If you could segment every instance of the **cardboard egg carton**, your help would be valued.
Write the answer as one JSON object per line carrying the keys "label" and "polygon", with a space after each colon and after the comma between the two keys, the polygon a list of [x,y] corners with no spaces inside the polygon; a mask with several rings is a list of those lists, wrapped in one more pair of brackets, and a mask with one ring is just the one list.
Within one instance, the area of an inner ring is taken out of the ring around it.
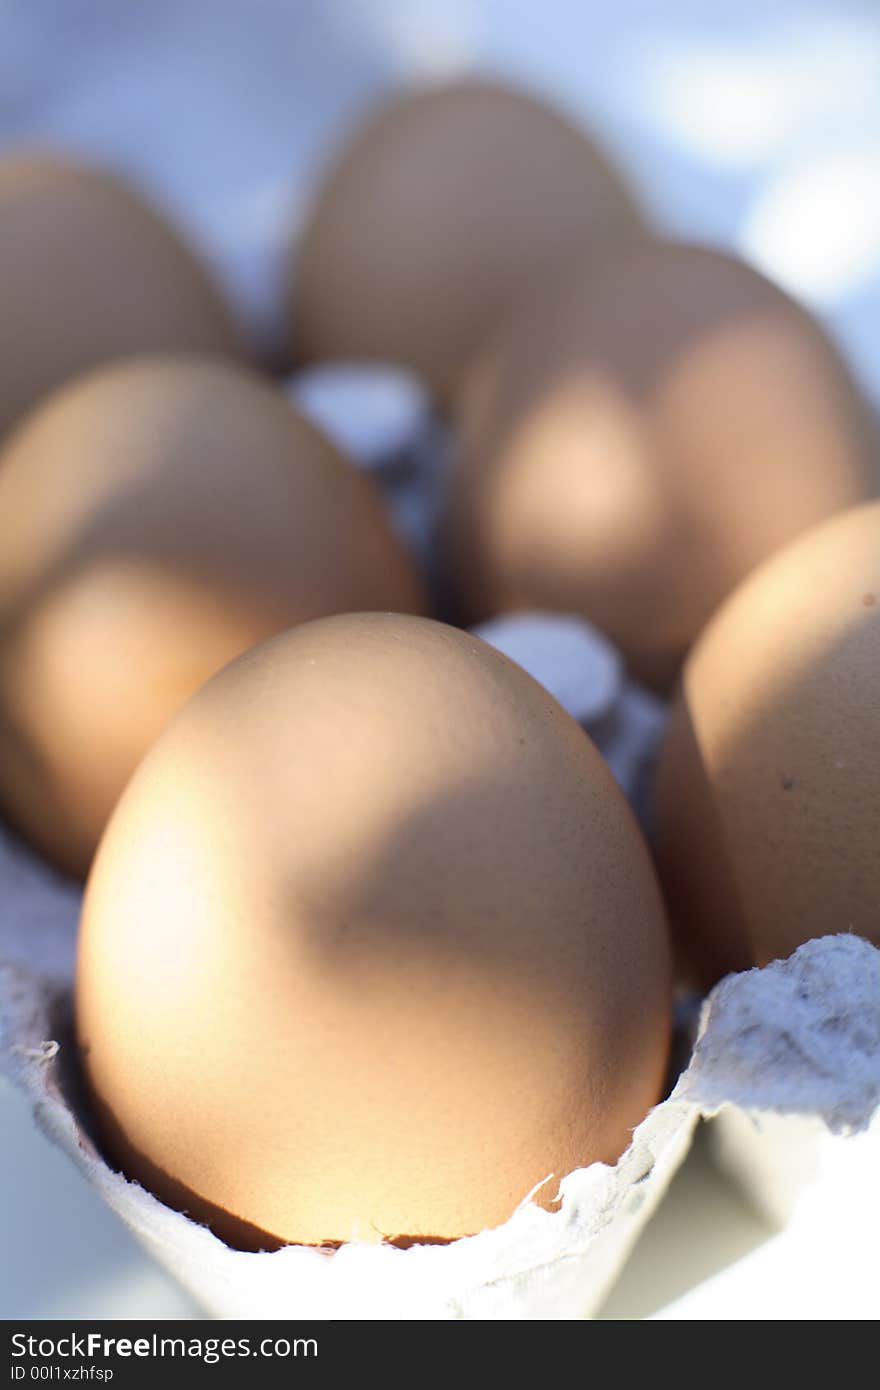
{"label": "cardboard egg carton", "polygon": [[[527,1199],[503,1226],[441,1246],[395,1247],[353,1242],[332,1253],[293,1245],[264,1255],[237,1252],[106,1165],[94,1143],[80,1092],[72,1037],[68,942],[59,950],[58,931],[74,932],[77,895],[8,841],[3,854],[4,884],[15,863],[19,917],[11,923],[5,894],[0,954],[0,1067],[29,1097],[38,1125],[68,1156],[148,1249],[212,1316],[346,1319],[567,1319],[593,1316],[686,1154],[699,1118],[721,1114],[731,1128],[724,1160],[778,1218],[781,1192],[790,1212],[802,1205],[826,1211],[825,1222],[839,1212],[840,1200],[828,1206],[828,1191],[844,1195],[852,1218],[851,1237],[864,1236],[864,1211],[872,1202],[880,1140],[880,952],[859,938],[843,934],[808,943],[789,960],[723,980],[705,1003],[693,1055],[668,1098],[649,1113],[615,1167],[595,1163],[561,1179],[559,1209],[549,1213]],[[810,1181],[823,1168],[825,1185]]]}
{"label": "cardboard egg carton", "polygon": [[[236,1251],[106,1165],[94,1141],[78,1075],[72,1028],[72,989],[80,893],[0,827],[0,1067],[29,1098],[39,1126],[69,1157],[160,1263],[215,1317],[362,1319],[568,1319],[594,1316],[687,1152],[699,1119],[715,1115],[718,1161],[773,1220],[797,1226],[803,1213],[838,1213],[843,1190],[853,1205],[837,1225],[844,1238],[865,1232],[880,1144],[880,950],[846,934],[808,943],[787,961],[723,980],[704,1003],[695,1042],[684,1011],[677,1038],[683,1068],[669,1094],[634,1132],[631,1145],[613,1167],[597,1163],[561,1177],[558,1210],[548,1211],[525,1199],[505,1225],[441,1246],[398,1247],[352,1242],[333,1253],[294,1245],[261,1255]],[[658,700],[625,680],[618,655],[598,633],[576,618],[536,613],[499,618],[478,628],[479,634],[530,671],[592,735],[638,814],[644,811],[650,770],[666,714]],[[430,572],[435,562],[434,527],[446,442],[424,399],[403,376],[344,367],[295,383],[292,394],[380,480],[394,518]]]}
{"label": "cardboard egg carton", "polygon": [[[0,836],[0,1067],[28,1096],[41,1129],[66,1153],[159,1262],[215,1317],[283,1317],[337,1319],[568,1319],[594,1316],[686,1153],[700,1118],[719,1116],[718,1161],[776,1221],[793,1220],[797,1212],[839,1213],[842,1190],[850,1204],[841,1237],[865,1235],[864,1211],[877,1204],[871,1170],[880,1158],[880,951],[854,935],[838,935],[805,944],[789,960],[722,980],[704,1004],[692,1051],[685,1023],[678,1033],[687,1061],[668,1097],[648,1114],[615,1167],[597,1163],[562,1177],[557,1211],[540,1209],[527,1196],[505,1225],[441,1246],[396,1247],[352,1242],[333,1253],[294,1245],[264,1254],[237,1252],[106,1165],[95,1145],[81,1091],[72,1036],[72,987],[79,892],[6,834]],[[544,680],[593,731],[626,791],[638,804],[663,716],[654,700],[622,682],[619,665],[596,634],[573,620],[531,615],[488,625],[481,632]]]}

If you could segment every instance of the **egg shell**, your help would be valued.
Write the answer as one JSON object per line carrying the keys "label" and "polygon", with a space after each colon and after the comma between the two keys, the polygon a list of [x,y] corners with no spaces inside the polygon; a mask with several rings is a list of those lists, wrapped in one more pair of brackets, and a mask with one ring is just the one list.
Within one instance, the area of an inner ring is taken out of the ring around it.
{"label": "egg shell", "polygon": [[861,402],[842,362],[816,322],[791,299],[740,259],[709,248],[653,241],[610,254],[599,268],[584,262],[530,298],[468,375],[456,406],[460,441],[446,505],[445,531],[448,562],[463,618],[470,623],[513,608],[542,608],[575,612],[595,623],[622,649],[635,676],[663,690],[671,685],[686,650],[723,597],[763,558],[802,530],[869,496],[866,420]]}
{"label": "egg shell", "polygon": [[442,397],[446,397],[470,355],[524,290],[565,258],[640,232],[642,223],[629,190],[594,144],[577,128],[531,96],[488,80],[469,79],[409,94],[385,107],[356,135],[321,186],[293,263],[291,315],[295,356],[300,363],[328,358],[379,359],[413,369]]}
{"label": "egg shell", "polygon": [[14,433],[0,459],[0,806],[13,824],[55,864],[83,876],[112,806],[141,756],[177,707],[226,661],[277,631],[328,613],[379,608],[422,611],[425,596],[411,562],[391,530],[373,485],[296,413],[277,389],[242,368],[209,360],[148,358],[101,369],[55,394]]}
{"label": "egg shell", "polygon": [[880,947],[880,503],[874,502],[841,515],[803,535],[765,563],[725,603],[689,656],[659,763],[653,814],[657,858],[681,952],[706,983],[725,973],[787,956],[802,942],[829,934],[854,932]]}
{"label": "egg shell", "polygon": [[648,853],[625,799],[586,734],[522,669],[471,635],[424,619],[379,614],[336,617],[300,627],[252,650],[209,682],[173,721],[139,768],[108,827],[89,880],[81,924],[76,999],[80,1055],[107,1153],[125,1172],[238,1247],[256,1248],[291,1242],[448,1239],[500,1224],[533,1189],[551,1207],[563,1175],[596,1159],[613,1163],[662,1089],[671,1027],[669,948],[661,900]]}
{"label": "egg shell", "polygon": [[0,350],[4,364],[0,379],[0,437],[43,397],[79,373],[119,357],[152,352],[214,353],[232,358],[245,356],[229,313],[215,285],[177,232],[123,178],[57,154],[24,150],[0,159]]}

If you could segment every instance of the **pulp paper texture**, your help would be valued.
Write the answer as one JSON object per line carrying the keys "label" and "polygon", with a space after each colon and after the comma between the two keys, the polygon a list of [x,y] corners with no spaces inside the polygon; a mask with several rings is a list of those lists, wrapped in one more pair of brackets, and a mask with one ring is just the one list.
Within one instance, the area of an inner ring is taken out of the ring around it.
{"label": "pulp paper texture", "polygon": [[[559,1210],[549,1213],[526,1200],[504,1226],[440,1247],[396,1248],[353,1243],[332,1254],[298,1246],[258,1255],[232,1251],[213,1236],[106,1166],[95,1146],[80,1095],[71,1032],[71,987],[79,893],[5,833],[0,838],[0,1067],[28,1094],[44,1131],[63,1148],[152,1253],[216,1317],[556,1319],[586,1317],[594,1313],[685,1154],[698,1118],[727,1110],[749,1125],[773,1124],[785,1139],[789,1125],[801,1169],[827,1136],[868,1135],[877,1154],[880,1099],[880,952],[858,937],[841,935],[806,944],[787,961],[725,979],[705,1003],[693,1057],[669,1097],[648,1115],[617,1165],[593,1164],[562,1179]],[[733,1169],[759,1191],[772,1165],[761,1152],[734,1160]],[[638,721],[628,729],[630,763],[648,760],[654,742]],[[798,1165],[791,1165],[777,1180],[790,1194]],[[535,646],[546,660],[549,632],[558,631],[551,622]],[[627,724],[625,712],[614,732],[620,746]],[[571,654],[568,630],[561,648]]]}
{"label": "pulp paper texture", "polygon": [[[69,939],[75,925],[76,897],[18,848],[3,841],[4,882],[15,864],[18,890],[5,893],[0,937],[0,1066],[28,1094],[42,1129],[63,1148],[153,1254],[217,1317],[562,1319],[588,1316],[595,1311],[683,1157],[699,1117],[727,1108],[751,1125],[793,1123],[801,1158],[833,1135],[863,1135],[877,1158],[880,1096],[880,952],[856,936],[842,935],[806,944],[787,961],[726,979],[706,1002],[692,1060],[668,1098],[648,1115],[615,1168],[596,1163],[562,1179],[559,1210],[547,1213],[527,1200],[504,1226],[446,1245],[405,1249],[353,1243],[332,1254],[296,1246],[258,1255],[232,1251],[210,1234],[107,1167],[94,1146],[79,1098],[70,1032]],[[864,1201],[873,1201],[873,1175],[862,1158]],[[833,1054],[823,1061],[816,1039],[834,1036]]]}
{"label": "pulp paper texture", "polygon": [[[89,1133],[88,1116],[81,1103],[71,1031],[71,989],[79,892],[7,834],[0,836],[0,1065],[27,1091],[46,1133],[64,1148],[152,1252],[215,1315],[343,1318],[582,1317],[597,1306],[685,1152],[698,1114],[698,1107],[667,1103],[645,1121],[632,1146],[614,1170],[598,1163],[562,1179],[560,1211],[548,1213],[527,1200],[505,1226],[441,1247],[418,1247],[407,1251],[354,1243],[333,1254],[295,1247],[257,1256],[234,1251],[104,1165]],[[658,719],[627,718],[628,700],[654,708],[649,696],[625,688],[616,654],[588,625],[577,620],[537,614],[497,620],[482,630],[548,685],[558,685],[573,714],[598,718],[609,761],[634,773],[627,791],[636,787],[652,756]]]}

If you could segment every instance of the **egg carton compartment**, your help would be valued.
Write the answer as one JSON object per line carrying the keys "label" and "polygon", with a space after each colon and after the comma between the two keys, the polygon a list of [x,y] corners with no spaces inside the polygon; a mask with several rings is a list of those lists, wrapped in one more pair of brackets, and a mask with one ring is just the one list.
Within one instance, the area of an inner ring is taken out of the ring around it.
{"label": "egg carton compartment", "polygon": [[80,1088],[71,1030],[71,988],[79,891],[6,833],[0,847],[0,1068],[28,1097],[39,1126],[69,1157],[150,1252],[213,1317],[315,1317],[323,1319],[568,1319],[594,1316],[685,1156],[700,1118],[717,1116],[715,1149],[725,1169],[773,1222],[787,1222],[796,1239],[811,1240],[810,1232],[834,1230],[839,1241],[871,1239],[879,1209],[870,1172],[880,1153],[880,952],[860,938],[846,934],[809,942],[787,960],[723,980],[704,1003],[692,1051],[692,1009],[681,1009],[677,1037],[681,1072],[670,1093],[635,1130],[631,1145],[614,1167],[596,1163],[561,1179],[558,1210],[547,1212],[526,1199],[505,1225],[441,1246],[396,1247],[353,1242],[332,1253],[294,1245],[263,1254],[239,1253],[106,1165],[94,1142]]}
{"label": "egg carton compartment", "polygon": [[[788,1190],[816,1164],[811,1156],[831,1135],[838,1146],[852,1143],[844,1134],[867,1133],[877,1147],[875,1114],[880,1098],[880,952],[854,936],[809,943],[785,963],[730,978],[717,987],[701,1010],[693,1000],[679,1006],[669,1092],[635,1131],[631,1145],[613,1168],[597,1163],[562,1178],[557,1211],[544,1211],[527,1198],[505,1225],[444,1245],[416,1245],[408,1249],[355,1241],[334,1252],[293,1245],[262,1255],[236,1251],[105,1164],[93,1138],[72,1040],[71,993],[80,889],[55,873],[14,837],[0,830],[0,1068],[26,1093],[40,1127],[69,1157],[159,1263],[214,1317],[565,1319],[594,1317],[682,1162],[701,1118],[718,1115],[726,1136],[733,1115],[740,1141],[715,1144],[720,1162],[753,1201],[763,1202],[775,1178]],[[593,737],[639,817],[644,820],[651,771],[666,712],[662,702],[625,678],[619,655],[601,635],[580,619],[550,613],[524,613],[496,618],[475,631],[539,680]],[[441,594],[443,577],[433,573],[435,503],[447,445],[445,432],[406,379],[351,364],[292,382],[291,391],[333,436],[348,430],[347,449],[376,474],[393,516]],[[776,1205],[769,1214],[776,1223],[787,1215]]]}
{"label": "egg carton compartment", "polygon": [[[79,889],[54,873],[14,838],[4,833],[0,843],[0,1067],[27,1094],[39,1124],[162,1265],[215,1317],[314,1317],[324,1319],[569,1319],[595,1316],[686,1154],[700,1119],[717,1116],[712,1144],[720,1166],[770,1220],[806,1232],[839,1208],[840,1189],[859,1194],[859,1211],[873,1200],[866,1167],[852,1161],[854,1152],[878,1155],[880,1084],[880,952],[857,937],[839,936],[808,943],[787,961],[726,979],[710,994],[698,1023],[691,1008],[679,1010],[672,1089],[635,1130],[631,1145],[613,1168],[597,1163],[562,1178],[557,1211],[545,1211],[526,1198],[505,1225],[444,1245],[395,1246],[352,1241],[334,1252],[293,1245],[262,1255],[236,1251],[105,1164],[95,1143],[79,1083],[70,1021]],[[447,433],[413,383],[400,373],[350,363],[297,377],[288,385],[291,397],[378,479],[397,527],[417,554],[441,606],[444,580],[436,565],[436,515],[449,447]],[[539,680],[592,736],[642,821],[651,771],[666,712],[663,703],[625,677],[619,655],[601,635],[580,619],[553,613],[523,613],[495,618],[475,631]],[[845,1233],[867,1230],[853,1209],[836,1224]]]}
{"label": "egg carton compartment", "polygon": [[[40,1125],[68,1154],[157,1259],[215,1316],[421,1317],[577,1317],[595,1309],[684,1154],[697,1116],[672,1105],[645,1123],[634,1144],[614,1170],[598,1164],[564,1179],[560,1210],[549,1214],[527,1200],[505,1226],[446,1246],[416,1246],[409,1250],[353,1242],[334,1254],[298,1246],[258,1256],[236,1252],[107,1167],[94,1143],[79,1083],[71,1027],[71,996],[79,890],[8,834],[0,840],[0,1040],[4,1069],[29,1095]],[[596,733],[626,790],[635,790],[647,773],[663,711],[650,696],[625,687],[617,654],[583,622],[552,615],[526,614],[484,625],[483,636],[536,673]],[[683,1017],[681,1033],[687,1053],[688,1019]]]}

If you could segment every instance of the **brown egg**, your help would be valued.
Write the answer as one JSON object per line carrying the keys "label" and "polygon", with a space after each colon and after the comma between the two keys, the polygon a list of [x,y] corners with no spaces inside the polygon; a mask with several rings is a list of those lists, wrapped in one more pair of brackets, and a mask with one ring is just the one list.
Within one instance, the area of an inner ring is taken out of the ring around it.
{"label": "brown egg", "polygon": [[292,313],[295,353],[301,362],[330,358],[382,359],[416,370],[441,397],[447,395],[472,352],[527,287],[572,254],[640,233],[641,224],[630,193],[597,148],[574,126],[530,96],[484,80],[470,79],[409,95],[391,104],[358,134],[321,189],[295,258]]}
{"label": "brown egg", "polygon": [[745,263],[715,250],[656,242],[610,255],[599,272],[584,265],[529,301],[472,373],[460,403],[461,444],[449,494],[446,533],[450,565],[464,617],[474,622],[501,611],[525,607],[577,612],[598,625],[622,648],[636,676],[661,687],[670,684],[688,647],[719,602],[758,561],[801,531],[867,496],[866,430],[861,406],[845,368],[818,326],[802,309]]}
{"label": "brown egg", "polygon": [[97,371],[57,393],[14,433],[0,459],[0,808],[49,859],[73,874],[84,874],[110,811],[132,770],[172,713],[208,676],[247,647],[293,624],[336,612],[381,608],[421,611],[424,599],[411,563],[390,530],[372,485],[291,408],[279,392],[241,368],[192,359],[144,359]]}
{"label": "brown egg", "polygon": [[76,993],[78,1044],[109,1158],[165,1200],[245,1249],[299,1242],[459,1237],[503,1222],[537,1185],[540,1204],[552,1208],[561,1176],[596,1159],[614,1163],[663,1087],[670,1023],[669,950],[663,911],[648,852],[627,804],[594,746],[570,717],[522,669],[469,634],[428,620],[384,614],[334,617],[282,634],[227,667],[189,702],[142,763],[111,820],[89,880],[82,921]]}
{"label": "brown egg", "polygon": [[723,973],[786,956],[807,939],[850,930],[880,945],[880,503],[875,502],[838,516],[801,537],[762,565],[725,603],[690,654],[659,766],[654,809],[656,850],[676,934],[703,981],[710,984]]}
{"label": "brown egg", "polygon": [[0,436],[42,397],[82,371],[123,356],[151,352],[198,352],[243,356],[224,303],[191,252],[159,215],[118,177],[59,156],[27,151],[0,159],[0,348],[3,364],[0,380]]}

